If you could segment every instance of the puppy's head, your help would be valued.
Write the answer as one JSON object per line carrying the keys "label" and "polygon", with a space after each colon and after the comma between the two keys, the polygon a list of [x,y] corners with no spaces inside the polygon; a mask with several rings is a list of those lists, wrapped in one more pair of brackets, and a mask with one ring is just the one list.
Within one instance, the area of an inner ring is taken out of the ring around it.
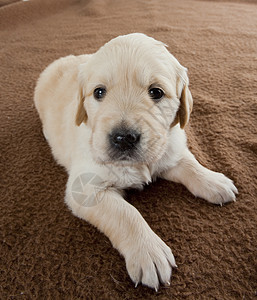
{"label": "puppy's head", "polygon": [[92,152],[96,161],[100,163],[116,162],[141,163],[151,163],[161,158],[167,147],[167,139],[171,128],[179,123],[182,129],[187,124],[192,107],[192,98],[188,86],[187,70],[168,52],[164,44],[142,34],[131,34],[113,39],[92,56],[87,63],[80,66],[79,80],[80,84],[79,101],[76,122],[78,126],[85,121],[92,131],[91,142]]}

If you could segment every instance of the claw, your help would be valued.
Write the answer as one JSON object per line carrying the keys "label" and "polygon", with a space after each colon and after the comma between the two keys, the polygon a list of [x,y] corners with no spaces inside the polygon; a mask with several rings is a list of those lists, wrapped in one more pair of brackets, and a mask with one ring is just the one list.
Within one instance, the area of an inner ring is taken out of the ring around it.
{"label": "claw", "polygon": [[156,294],[158,291],[158,287],[155,287]]}
{"label": "claw", "polygon": [[135,288],[137,288],[138,284],[138,282],[135,283]]}
{"label": "claw", "polygon": [[165,285],[170,286],[170,281],[167,281]]}

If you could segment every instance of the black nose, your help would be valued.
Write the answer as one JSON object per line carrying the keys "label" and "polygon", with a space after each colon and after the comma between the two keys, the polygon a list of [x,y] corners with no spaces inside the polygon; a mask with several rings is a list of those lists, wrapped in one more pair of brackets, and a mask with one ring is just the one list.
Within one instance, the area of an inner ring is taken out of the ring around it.
{"label": "black nose", "polygon": [[110,142],[112,146],[119,150],[125,151],[126,150],[132,150],[138,143],[140,139],[140,133],[132,129],[128,129],[120,128],[122,129],[117,129],[112,132],[112,134],[110,134]]}

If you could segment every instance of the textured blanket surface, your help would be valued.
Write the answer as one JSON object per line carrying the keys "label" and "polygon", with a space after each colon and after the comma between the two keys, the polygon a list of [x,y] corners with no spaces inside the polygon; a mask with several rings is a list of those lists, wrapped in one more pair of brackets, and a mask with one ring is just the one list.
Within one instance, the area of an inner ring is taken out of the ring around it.
{"label": "textured blanket surface", "polygon": [[[0,187],[0,299],[257,299],[257,182],[256,173],[257,155],[257,6],[255,1],[232,1],[100,0],[45,0],[15,1],[1,0],[0,5],[0,86]],[[126,271],[124,260],[102,233],[86,222],[73,216],[64,203],[64,195],[67,175],[64,169],[55,162],[41,132],[41,125],[33,103],[33,91],[40,72],[55,59],[71,54],[92,53],[113,37],[132,32],[143,32],[166,43],[170,51],[189,71],[190,87],[194,100],[194,106],[187,132],[189,147],[202,164],[233,179],[239,191],[237,202],[220,207],[208,203],[191,195],[182,185],[160,180],[146,187],[143,192],[131,190],[126,195],[126,199],[138,209],[152,228],[171,248],[175,256],[178,267],[173,273],[170,287],[162,287],[156,292],[140,285],[135,289]]]}

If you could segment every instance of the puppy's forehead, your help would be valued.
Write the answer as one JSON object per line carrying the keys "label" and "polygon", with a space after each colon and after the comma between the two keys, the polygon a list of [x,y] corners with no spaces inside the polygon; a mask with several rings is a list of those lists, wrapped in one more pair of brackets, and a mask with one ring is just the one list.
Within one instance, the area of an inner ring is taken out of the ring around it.
{"label": "puppy's forehead", "polygon": [[[145,87],[145,85],[155,83],[160,77],[164,78],[168,78],[172,75],[170,71],[172,67],[172,61],[169,53],[165,48],[164,44],[146,36],[142,35],[137,36],[129,35],[130,36],[119,37],[104,45],[99,51],[95,53],[91,62],[91,82],[106,85],[116,85],[122,81],[127,83],[131,82],[140,86]],[[174,75],[176,72],[176,66],[174,63]]]}

